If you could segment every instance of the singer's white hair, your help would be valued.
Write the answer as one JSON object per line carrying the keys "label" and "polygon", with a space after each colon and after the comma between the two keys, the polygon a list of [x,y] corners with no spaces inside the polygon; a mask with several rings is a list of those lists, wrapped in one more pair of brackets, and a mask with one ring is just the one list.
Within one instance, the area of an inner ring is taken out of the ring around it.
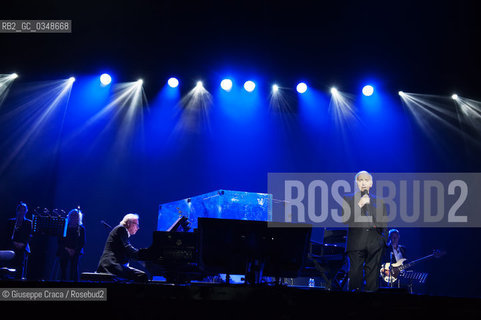
{"label": "singer's white hair", "polygon": [[139,219],[139,215],[132,213],[130,213],[125,215],[120,223],[120,225],[125,226],[123,227],[128,227],[130,221],[134,220],[138,220]]}
{"label": "singer's white hair", "polygon": [[372,175],[368,172],[364,170],[359,172],[355,175],[355,181],[357,181],[359,176],[362,174],[366,174],[370,176],[371,180],[373,180],[373,179]]}

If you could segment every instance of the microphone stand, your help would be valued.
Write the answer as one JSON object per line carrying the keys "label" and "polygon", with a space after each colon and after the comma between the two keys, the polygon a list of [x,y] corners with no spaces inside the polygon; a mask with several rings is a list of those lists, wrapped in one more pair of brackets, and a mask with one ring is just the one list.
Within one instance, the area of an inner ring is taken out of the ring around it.
{"label": "microphone stand", "polygon": [[109,231],[113,229],[112,226],[111,226],[103,220],[101,220],[100,223],[104,225]]}
{"label": "microphone stand", "polygon": [[[390,258],[389,273],[389,280],[390,278],[389,284],[391,288],[393,287],[392,276],[392,261],[393,253],[391,250],[390,254]],[[393,249],[392,245],[391,248]]]}

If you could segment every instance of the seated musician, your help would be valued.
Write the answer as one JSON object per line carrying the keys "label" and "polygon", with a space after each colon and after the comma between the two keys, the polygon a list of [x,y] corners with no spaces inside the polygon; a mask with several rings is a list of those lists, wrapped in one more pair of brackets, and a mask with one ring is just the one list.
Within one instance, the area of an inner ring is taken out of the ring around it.
{"label": "seated musician", "polygon": [[130,258],[137,258],[139,250],[134,247],[130,244],[129,237],[135,234],[139,229],[139,216],[136,214],[126,214],[119,225],[112,229],[105,244],[104,250],[99,262],[97,272],[110,273],[126,279],[132,280],[138,282],[144,282],[148,281],[148,276],[143,271],[133,268],[128,265]]}

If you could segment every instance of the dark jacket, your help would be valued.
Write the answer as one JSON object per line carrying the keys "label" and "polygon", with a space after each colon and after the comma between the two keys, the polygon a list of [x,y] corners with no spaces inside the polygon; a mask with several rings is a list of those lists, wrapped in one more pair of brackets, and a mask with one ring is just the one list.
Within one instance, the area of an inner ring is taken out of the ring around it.
{"label": "dark jacket", "polygon": [[[358,203],[362,194],[358,191],[357,193],[344,196],[343,215],[345,215],[348,206],[351,214],[350,217],[347,221],[348,226],[349,224],[347,239],[346,251],[360,250],[364,249],[367,241],[375,241],[379,247],[383,247],[386,245],[387,237],[387,225],[384,218],[387,217],[387,210],[384,202],[373,194],[369,194],[370,199],[371,197],[370,203],[365,205],[365,209],[359,208]],[[372,222],[358,222],[354,220],[355,214],[363,216],[372,216]],[[374,238],[371,237],[374,233]]]}
{"label": "dark jacket", "polygon": [[[10,219],[9,220],[9,232],[11,232],[7,235],[9,236],[10,244],[13,241],[22,243],[26,244],[25,248],[25,252],[31,253],[30,252],[30,250],[29,243],[32,237],[32,221],[28,219],[25,219],[19,229],[15,230],[14,231],[15,228],[16,218],[12,218]],[[13,243],[10,247],[13,248]]]}
{"label": "dark jacket", "polygon": [[85,228],[81,225],[76,228],[67,228],[67,232],[66,237],[60,236],[58,239],[58,245],[57,256],[61,256],[64,253],[66,253],[65,247],[75,250],[75,255],[81,255],[84,253],[85,237]]}
{"label": "dark jacket", "polygon": [[128,232],[126,228],[120,225],[113,228],[108,237],[101,257],[99,262],[99,266],[106,268],[111,265],[119,264],[122,265],[127,264],[131,258],[137,258],[138,254],[138,249],[132,246],[129,241]]}
{"label": "dark jacket", "polygon": [[[392,254],[392,262],[395,263],[396,261],[392,246],[391,245],[386,247],[385,253],[382,261],[383,263],[390,262],[391,256],[391,252]],[[406,251],[406,247],[401,245],[398,245],[399,249],[403,257],[407,259]]]}

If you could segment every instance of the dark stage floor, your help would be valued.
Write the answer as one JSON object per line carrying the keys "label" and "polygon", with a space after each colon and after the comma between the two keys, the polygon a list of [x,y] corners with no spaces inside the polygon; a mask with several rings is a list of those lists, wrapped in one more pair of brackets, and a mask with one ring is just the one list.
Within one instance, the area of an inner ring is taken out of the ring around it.
{"label": "dark stage floor", "polygon": [[312,316],[318,318],[347,319],[382,318],[391,319],[442,315],[454,319],[481,319],[481,298],[461,298],[413,295],[398,290],[388,291],[382,290],[376,293],[359,293],[331,292],[316,288],[294,287],[257,286],[206,284],[172,285],[163,283],[136,284],[132,283],[56,282],[26,282],[4,281],[0,285],[2,293],[6,288],[107,288],[107,301],[84,302],[72,301],[0,302],[2,306],[9,306],[21,312],[24,320],[27,316],[47,318],[68,318],[72,315],[99,318],[124,319],[185,318],[194,319],[202,317],[225,319],[248,319],[252,318],[273,319],[306,319]]}

